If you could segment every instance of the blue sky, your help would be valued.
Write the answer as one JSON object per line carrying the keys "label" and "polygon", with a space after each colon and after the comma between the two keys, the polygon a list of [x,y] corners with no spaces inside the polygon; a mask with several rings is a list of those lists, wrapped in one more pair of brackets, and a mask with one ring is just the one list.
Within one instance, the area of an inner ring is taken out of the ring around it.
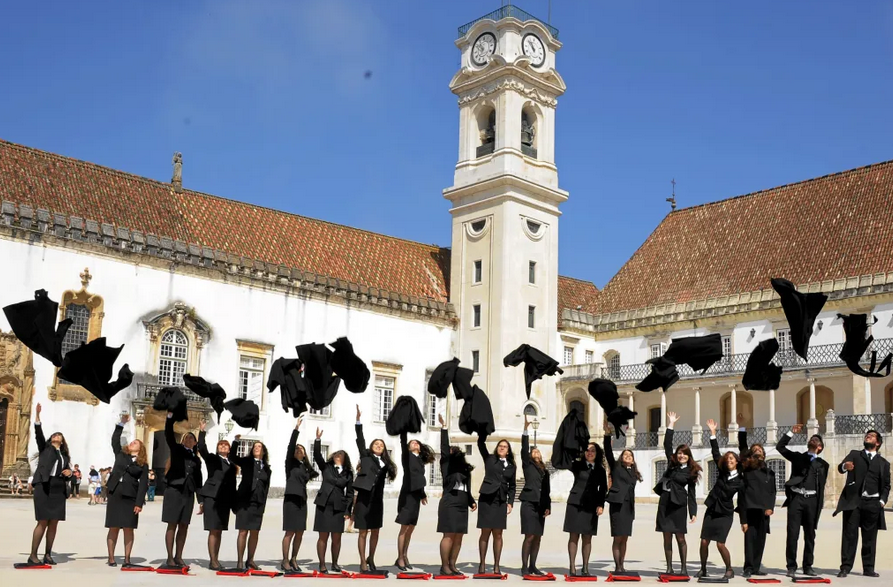
{"label": "blue sky", "polygon": [[[457,155],[458,111],[447,84],[457,69],[456,27],[498,7],[501,1],[217,0],[181,2],[69,2],[9,2],[0,25],[0,138],[168,181],[172,152],[183,151],[185,187],[422,242],[450,245],[448,205],[440,191],[450,185]],[[560,273],[605,284],[669,211],[666,199],[675,176],[680,207],[694,205],[893,158],[893,3],[883,0],[847,2],[645,0],[637,1],[553,0],[552,19],[564,44],[557,65],[569,88],[558,107],[556,152],[561,186],[570,193],[560,225]],[[545,19],[548,0],[527,0],[515,4]]]}

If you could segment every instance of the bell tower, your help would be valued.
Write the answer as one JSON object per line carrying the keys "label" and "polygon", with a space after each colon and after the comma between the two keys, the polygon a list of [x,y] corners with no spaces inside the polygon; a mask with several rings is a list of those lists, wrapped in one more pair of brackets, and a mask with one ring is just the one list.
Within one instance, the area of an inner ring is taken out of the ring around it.
{"label": "bell tower", "polygon": [[529,403],[525,394],[523,367],[504,368],[503,357],[524,342],[558,358],[559,338],[557,332],[558,228],[559,206],[569,195],[559,188],[554,148],[556,99],[565,92],[565,84],[555,68],[557,50],[561,50],[557,29],[510,4],[460,28],[456,44],[461,53],[461,67],[450,82],[450,90],[459,97],[459,154],[452,186],[442,192],[452,205],[452,249],[450,299],[460,313],[457,347],[462,366],[476,369],[474,382],[490,396],[497,430],[492,437],[518,441],[523,427],[523,410],[536,411],[542,440],[550,440],[564,414],[559,405],[554,378],[548,377],[534,383]]}

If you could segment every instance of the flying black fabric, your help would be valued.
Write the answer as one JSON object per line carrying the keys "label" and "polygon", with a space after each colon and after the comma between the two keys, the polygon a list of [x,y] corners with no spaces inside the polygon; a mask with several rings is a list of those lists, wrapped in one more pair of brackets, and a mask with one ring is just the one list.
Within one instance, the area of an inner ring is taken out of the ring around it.
{"label": "flying black fabric", "polygon": [[185,386],[198,396],[209,400],[212,407],[217,414],[219,423],[221,414],[224,409],[224,402],[226,398],[226,393],[220,385],[216,383],[210,383],[201,377],[185,374],[182,376]]}
{"label": "flying black fabric", "polygon": [[133,374],[128,365],[124,364],[119,370],[117,380],[111,381],[114,364],[123,347],[106,347],[106,338],[100,337],[66,353],[58,373],[59,378],[83,387],[101,401],[107,403],[119,392],[132,384]]}
{"label": "flying black fabric", "polygon": [[411,396],[404,395],[398,397],[386,421],[386,430],[388,435],[395,436],[404,433],[420,433],[422,426],[423,416],[415,399]]}
{"label": "flying black fabric", "polygon": [[153,405],[153,409],[159,411],[172,413],[173,422],[188,421],[187,404],[187,399],[181,390],[177,387],[164,387],[156,395]]}
{"label": "flying black fabric", "polygon": [[247,428],[257,429],[259,422],[259,408],[253,401],[240,398],[236,398],[226,402],[224,406],[231,414],[232,418],[240,427]]}
{"label": "flying black fabric", "polygon": [[475,385],[472,388],[472,397],[464,402],[459,415],[459,426],[460,430],[467,434],[476,434],[480,436],[487,436],[491,434],[495,431],[495,425],[490,401],[487,395]]}
{"label": "flying black fabric", "polygon": [[628,425],[629,421],[634,418],[637,414],[619,403],[619,394],[617,390],[616,384],[612,381],[604,379],[595,379],[588,384],[588,391],[591,397],[596,400],[603,410],[606,415],[608,421],[613,425],[617,439],[624,434],[623,427]]}
{"label": "flying black fabric", "polygon": [[284,411],[292,410],[295,418],[307,410],[307,387],[304,381],[301,370],[302,366],[300,360],[296,358],[289,359],[281,357],[272,364],[266,387],[271,393],[278,387],[280,391],[281,403]]}
{"label": "flying black fabric", "polygon": [[440,363],[434,370],[428,382],[427,389],[428,393],[442,399],[447,397],[449,385],[452,385],[460,360],[454,357],[453,359]]}
{"label": "flying black fabric", "polygon": [[742,379],[742,384],[746,390],[777,390],[780,385],[781,376],[783,368],[771,362],[779,349],[779,344],[776,338],[760,341],[749,356]]}
{"label": "flying black fabric", "polygon": [[361,393],[365,391],[369,383],[371,375],[370,371],[364,362],[354,353],[352,343],[345,337],[341,337],[329,345],[335,350],[330,360],[332,369],[342,380],[346,389],[353,393]]}
{"label": "flying black fabric", "polygon": [[662,357],[675,365],[688,364],[694,371],[704,371],[722,358],[722,336],[718,333],[701,336],[696,336],[673,339],[669,347]]}
{"label": "flying black fabric", "polygon": [[[837,314],[842,319],[845,336],[845,341],[839,356],[853,373],[866,377],[880,378],[890,375],[893,361],[893,354],[888,353],[877,367],[877,351],[871,351],[870,367],[867,371],[861,366],[860,362],[867,352],[873,341],[873,336],[868,336],[868,316],[864,314],[857,314],[849,315]],[[874,318],[873,324],[877,322],[877,318]]]}
{"label": "flying black fabric", "polygon": [[513,366],[517,366],[524,362],[525,387],[528,400],[530,397],[532,383],[546,375],[562,374],[563,370],[558,367],[558,362],[541,351],[527,344],[523,344],[507,355],[503,361],[505,367]]}
{"label": "flying black fabric", "polygon": [[589,443],[589,431],[582,414],[575,407],[564,418],[559,428],[554,441],[551,462],[556,469],[570,469],[574,460],[579,457],[581,453],[585,451]]}
{"label": "flying black fabric", "polygon": [[793,283],[783,278],[771,278],[772,288],[780,295],[782,307],[790,328],[792,349],[806,361],[810,338],[812,334],[815,320],[827,300],[827,296],[822,293],[810,293],[804,294],[797,291]]}
{"label": "flying black fabric", "polygon": [[330,405],[337,393],[342,378],[333,375],[332,360],[333,352],[324,345],[311,343],[296,347],[299,359],[303,365],[303,379],[306,386],[306,401],[312,408],[320,410]]}
{"label": "flying black fabric", "polygon": [[68,329],[72,323],[72,319],[65,319],[57,324],[58,310],[58,304],[50,299],[45,289],[35,291],[34,299],[6,306],[3,310],[14,334],[23,344],[37,354],[52,362],[53,366],[60,367],[63,359],[61,349],[62,342]]}
{"label": "flying black fabric", "polygon": [[474,375],[474,372],[470,369],[462,367],[457,367],[452,386],[456,400],[471,400],[474,395],[474,390],[471,382]]}
{"label": "flying black fabric", "polygon": [[675,364],[661,356],[654,359],[651,359],[645,362],[651,365],[651,372],[640,383],[635,386],[638,391],[649,392],[662,387],[666,391],[679,380],[679,375]]}

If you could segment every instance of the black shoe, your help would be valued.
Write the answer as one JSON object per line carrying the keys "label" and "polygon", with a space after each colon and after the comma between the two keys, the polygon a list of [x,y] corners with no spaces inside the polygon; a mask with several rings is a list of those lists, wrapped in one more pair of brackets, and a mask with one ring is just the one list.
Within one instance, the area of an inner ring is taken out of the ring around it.
{"label": "black shoe", "polygon": [[589,571],[584,569],[581,573],[581,576],[585,577],[589,577],[590,575]]}
{"label": "black shoe", "polygon": [[396,559],[394,565],[399,571],[404,572],[408,571],[409,570],[407,566],[401,566],[399,563],[399,559]]}
{"label": "black shoe", "polygon": [[174,558],[175,565],[176,565],[182,568],[189,568],[189,564],[188,566],[182,559],[178,559]]}
{"label": "black shoe", "polygon": [[448,571],[442,567],[440,567],[438,575],[441,576],[451,576],[455,574],[450,571]]}
{"label": "black shoe", "polygon": [[458,571],[452,571],[451,570],[450,575],[455,576],[465,576],[464,573],[461,572],[457,570]]}
{"label": "black shoe", "polygon": [[811,567],[805,567],[803,570],[804,575],[812,577],[814,577],[818,576],[818,573]]}
{"label": "black shoe", "polygon": [[532,574],[528,569],[522,567],[520,570],[520,573],[522,577],[525,576]]}
{"label": "black shoe", "polygon": [[761,569],[753,572],[753,575],[758,576],[766,576],[769,574]]}
{"label": "black shoe", "polygon": [[545,576],[546,574],[545,572],[541,570],[534,566],[535,567],[531,567],[530,572],[530,574],[537,576]]}
{"label": "black shoe", "polygon": [[667,567],[664,573],[665,574],[669,575],[673,575],[674,574],[674,570],[672,566],[673,565],[667,565]]}
{"label": "black shoe", "polygon": [[291,572],[294,573],[304,573],[304,572],[301,567],[296,564],[292,564],[291,567],[292,568]]}
{"label": "black shoe", "polygon": [[405,567],[409,570],[414,570],[414,568],[410,561],[409,561],[408,557],[404,557],[405,563]]}
{"label": "black shoe", "polygon": [[108,567],[117,567],[117,562],[115,561],[110,561],[106,563]]}
{"label": "black shoe", "polygon": [[372,558],[368,557],[366,560],[366,562],[370,570],[374,572],[378,570],[377,569]]}
{"label": "black shoe", "polygon": [[730,569],[727,569],[724,575],[725,580],[726,579],[730,579],[734,578],[735,574],[733,569],[729,568]]}
{"label": "black shoe", "polygon": [[796,568],[792,569],[788,569],[786,573],[786,576],[792,578],[794,578],[796,575]]}
{"label": "black shoe", "polygon": [[862,577],[871,577],[875,578],[880,577],[878,573],[872,570],[873,571],[863,571],[862,575],[864,576]]}
{"label": "black shoe", "polygon": [[701,568],[696,574],[696,578],[698,578],[707,577],[708,575],[706,568]]}
{"label": "black shoe", "polygon": [[43,559],[43,563],[48,565],[55,566],[57,563],[53,560],[51,556],[47,554],[48,555],[45,555]]}
{"label": "black shoe", "polygon": [[848,576],[848,571],[844,570],[840,570],[838,574],[837,575],[838,578],[844,578]]}
{"label": "black shoe", "polygon": [[291,566],[286,567],[284,563],[280,563],[279,568],[283,573],[288,573],[293,572],[293,570]]}
{"label": "black shoe", "polygon": [[332,572],[338,574],[343,572],[343,570],[338,564],[333,562],[332,565]]}
{"label": "black shoe", "polygon": [[747,569],[745,569],[742,574],[742,577],[746,579],[751,577],[753,573],[752,572],[751,570]]}
{"label": "black shoe", "polygon": [[260,570],[259,566],[253,561],[249,561],[248,563],[247,561],[246,567],[250,570]]}
{"label": "black shoe", "polygon": [[215,571],[215,572],[223,570],[223,567],[218,564],[214,565],[209,562],[208,570]]}

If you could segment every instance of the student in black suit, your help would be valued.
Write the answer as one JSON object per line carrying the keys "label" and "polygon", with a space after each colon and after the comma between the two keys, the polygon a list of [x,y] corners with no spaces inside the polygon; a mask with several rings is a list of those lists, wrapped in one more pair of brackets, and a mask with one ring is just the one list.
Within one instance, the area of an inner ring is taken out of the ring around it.
{"label": "student in black suit", "polygon": [[[234,511],[236,515],[235,527],[238,531],[237,546],[237,569],[260,570],[254,559],[272,475],[267,447],[261,441],[253,441],[250,449],[243,458],[239,456],[240,435],[236,435],[235,454],[231,461],[239,467],[241,479],[236,492]],[[244,559],[247,542],[247,560]]]}
{"label": "student in black suit", "polygon": [[794,452],[786,447],[795,433],[801,433],[804,426],[797,424],[779,439],[776,448],[781,455],[791,463],[791,476],[785,484],[786,499],[782,506],[788,508],[787,519],[786,553],[787,575],[793,578],[797,569],[797,547],[802,526],[805,540],[803,558],[803,573],[808,576],[818,576],[813,568],[815,537],[824,500],[824,491],[829,467],[828,463],[819,457],[824,447],[822,436],[815,434],[807,442],[807,452]]}
{"label": "student in black suit", "polygon": [[[356,492],[356,499],[353,512],[353,518],[356,529],[359,531],[358,546],[361,573],[370,569],[376,570],[374,559],[380,530],[383,524],[384,503],[384,488],[386,479],[393,481],[396,477],[396,466],[390,457],[383,439],[374,439],[367,447],[364,436],[359,405],[356,407],[356,442],[360,457],[357,470],[357,475],[353,485]],[[366,553],[367,535],[369,548]]]}
{"label": "student in black suit", "polygon": [[437,532],[443,534],[440,544],[441,567],[438,574],[442,576],[462,575],[456,565],[464,534],[468,533],[468,510],[476,511],[477,505],[470,491],[471,472],[475,467],[466,462],[465,453],[457,446],[451,446],[447,426],[442,415],[438,416],[441,427],[441,451],[440,462],[443,490],[443,496],[439,502]]}
{"label": "student in black suit", "polygon": [[206,422],[202,420],[198,442],[198,449],[207,469],[207,479],[198,492],[198,497],[201,501],[200,510],[203,516],[204,528],[208,533],[209,569],[214,571],[221,570],[219,554],[223,531],[228,530],[230,513],[235,503],[237,466],[230,460],[231,446],[227,440],[218,440],[215,454],[209,453],[206,443]]}
{"label": "student in black suit", "polygon": [[[734,513],[738,511],[743,533],[747,531],[742,495],[744,488],[744,479],[739,469],[740,463],[738,455],[731,451],[721,454],[716,436],[717,423],[711,419],[706,422],[711,434],[710,441],[713,460],[718,469],[718,476],[705,502],[706,510],[701,532],[700,555],[701,568],[697,575],[698,579],[707,576],[707,565],[709,542],[714,541],[725,565],[724,579],[730,579],[734,577],[730,554],[725,544],[733,523]],[[738,506],[736,507],[734,500],[738,495]]]}
{"label": "student in black suit", "polygon": [[770,518],[774,512],[776,497],[776,481],[775,472],[766,465],[765,458],[765,449],[761,444],[755,443],[748,448],[746,430],[740,427],[738,433],[740,455],[744,482],[743,505],[746,523],[743,577],[749,579],[752,575],[763,576],[767,574],[761,568],[766,539],[769,532]]}
{"label": "student in black suit", "polygon": [[879,529],[886,530],[884,507],[888,500],[891,486],[890,475],[890,463],[878,453],[883,441],[881,435],[875,430],[868,430],[863,438],[863,450],[852,450],[838,467],[839,472],[847,476],[844,488],[840,496],[834,516],[843,511],[841,558],[839,577],[846,577],[853,568],[860,530],[862,538],[861,559],[864,577],[878,577],[875,567],[877,533]]}
{"label": "student in black suit", "polygon": [[108,566],[116,566],[114,555],[119,532],[123,527],[125,552],[123,567],[128,568],[132,566],[130,559],[134,540],[134,531],[138,526],[139,515],[145,503],[145,499],[148,488],[148,460],[146,448],[139,439],[132,440],[125,448],[120,445],[123,428],[131,417],[125,414],[116,426],[111,438],[111,444],[115,459],[114,465],[108,478],[107,485],[109,495],[106,512],[105,526],[108,530],[107,540],[108,554]]}
{"label": "student in black suit", "polygon": [[611,475],[611,486],[603,500],[609,504],[611,532],[613,538],[612,551],[616,572],[625,572],[625,560],[628,540],[632,534],[633,523],[635,518],[635,491],[637,483],[642,482],[642,477],[637,468],[633,451],[625,448],[621,453],[619,462],[614,459],[612,447],[612,427],[607,424],[604,442],[604,452]]}
{"label": "student in black suit", "polygon": [[[283,529],[285,533],[282,543],[282,561],[280,567],[284,572],[303,572],[297,563],[297,557],[301,544],[307,521],[307,483],[319,475],[311,465],[305,447],[297,443],[300,427],[303,421],[303,415],[297,420],[289,442],[285,462],[286,483],[283,504]],[[292,556],[288,556],[290,547]]]}
{"label": "student in black suit", "polygon": [[332,541],[331,551],[332,559],[332,571],[341,574],[342,570],[338,563],[345,520],[350,518],[354,499],[353,474],[349,457],[345,451],[340,450],[329,456],[328,460],[323,459],[321,449],[322,430],[317,428],[314,446],[314,459],[322,476],[322,483],[314,501],[316,508],[314,524],[314,531],[318,531],[317,551],[319,562],[319,572],[328,573],[325,562],[325,550],[330,534]]}
{"label": "student in black suit", "polygon": [[687,522],[692,525],[697,519],[697,503],[695,493],[695,485],[699,482],[701,468],[693,458],[690,446],[682,444],[673,449],[674,424],[680,419],[675,412],[668,412],[669,423],[665,434],[664,447],[667,463],[667,468],[662,478],[653,489],[660,496],[657,513],[656,531],[663,533],[664,551],[667,565],[666,574],[674,574],[672,562],[672,541],[675,536],[680,555],[682,575],[687,575],[687,544],[686,540]]}
{"label": "student in black suit", "polygon": [[66,507],[68,480],[71,476],[69,451],[67,443],[61,432],[52,433],[47,443],[44,435],[40,419],[42,407],[40,403],[36,404],[35,430],[35,439],[39,453],[37,468],[34,472],[32,481],[34,510],[37,523],[32,535],[31,551],[28,562],[32,564],[42,564],[37,553],[42,541],[46,536],[45,551],[42,563],[52,565],[56,564],[51,555],[59,521],[64,521],[66,517]]}
{"label": "student in black suit", "polygon": [[190,432],[184,433],[180,444],[175,441],[173,414],[168,412],[165,428],[165,438],[170,454],[165,479],[165,486],[162,514],[162,522],[167,524],[165,539],[167,558],[164,567],[186,567],[182,558],[197,491],[202,487],[201,459],[194,453],[197,442],[195,435]]}
{"label": "student in black suit", "polygon": [[530,423],[525,413],[525,423],[522,438],[521,460],[524,477],[524,486],[519,498],[521,505],[521,532],[525,537],[522,547],[522,575],[546,575],[535,566],[538,555],[544,530],[545,518],[551,514],[550,477],[539,449],[535,447],[531,450],[529,446],[528,428]]}
{"label": "student in black suit", "polygon": [[597,534],[599,516],[603,513],[608,484],[603,451],[596,443],[590,443],[580,459],[574,460],[571,469],[574,479],[568,498],[563,529],[568,535],[569,575],[576,576],[576,556],[581,537],[582,537],[582,576],[589,576],[588,566],[591,550],[591,537]]}
{"label": "student in black suit", "polygon": [[427,497],[425,491],[426,481],[426,465],[434,462],[435,454],[432,448],[416,440],[408,441],[407,433],[403,431],[400,435],[401,457],[401,465],[403,473],[402,483],[397,506],[398,512],[395,522],[401,525],[397,542],[398,557],[394,565],[401,571],[412,570],[412,566],[408,558],[408,550],[413,532],[418,522],[421,505],[427,505]]}
{"label": "student in black suit", "polygon": [[507,524],[507,515],[511,513],[515,497],[516,483],[516,465],[510,443],[505,439],[500,440],[497,444],[495,453],[490,453],[486,443],[486,436],[478,435],[477,445],[484,463],[485,473],[479,492],[479,502],[477,526],[481,531],[479,541],[479,553],[480,559],[478,573],[485,573],[485,561],[491,533],[493,537],[494,574],[501,574],[500,562],[503,545],[503,532]]}

